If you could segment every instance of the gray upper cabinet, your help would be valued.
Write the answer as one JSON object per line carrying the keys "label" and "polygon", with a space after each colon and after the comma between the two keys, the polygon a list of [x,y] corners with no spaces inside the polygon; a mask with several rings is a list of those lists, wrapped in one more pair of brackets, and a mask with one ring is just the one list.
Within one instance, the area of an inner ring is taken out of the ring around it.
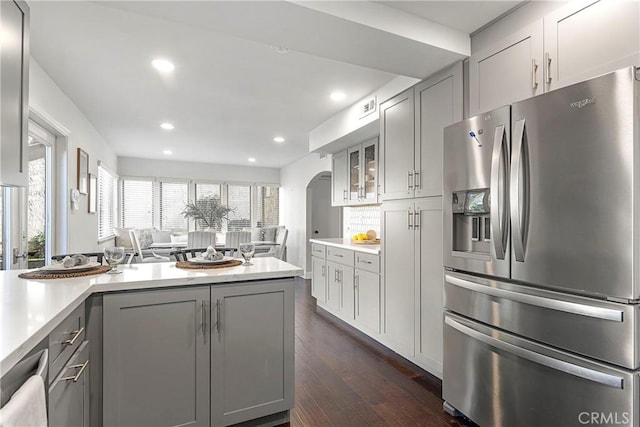
{"label": "gray upper cabinet", "polygon": [[414,89],[411,88],[392,98],[380,105],[380,140],[379,183],[381,200],[413,198],[412,176],[414,165]]}
{"label": "gray upper cabinet", "polygon": [[210,426],[210,326],[208,306],[210,299],[210,286],[109,294],[104,295],[103,334],[103,420],[105,426]]}
{"label": "gray upper cabinet", "polygon": [[545,81],[547,90],[555,89],[631,65],[640,66],[640,3],[636,1],[619,1],[601,0],[587,3],[583,2],[573,2],[544,17],[544,46],[547,62]]}
{"label": "gray upper cabinet", "polygon": [[28,183],[27,154],[28,98],[29,64],[29,8],[24,1],[8,1],[0,1],[0,26],[3,34],[0,49],[0,185],[6,185],[27,187]]}
{"label": "gray upper cabinet", "polygon": [[212,426],[226,426],[289,410],[293,407],[294,397],[294,300],[294,281],[290,279],[259,282],[238,286],[211,287],[212,314],[212,341],[211,404]]}
{"label": "gray upper cabinet", "polygon": [[506,38],[490,48],[472,55],[469,60],[469,109],[472,116],[539,94],[543,92],[543,23],[541,19],[524,27],[517,32]]}
{"label": "gray upper cabinet", "polygon": [[347,150],[342,151],[332,155],[332,206],[346,206],[348,202],[348,159]]}
{"label": "gray upper cabinet", "polygon": [[415,149],[415,162],[414,183],[415,197],[442,196],[442,180],[443,146],[444,142],[443,133],[443,128],[463,119],[463,98],[462,63],[445,72],[436,75],[415,86],[415,134],[416,138]]}
{"label": "gray upper cabinet", "polygon": [[378,149],[377,138],[373,138],[348,150],[348,166],[349,170],[348,175],[348,205],[354,205],[373,204],[378,202],[377,169],[377,153]]}
{"label": "gray upper cabinet", "polygon": [[381,123],[379,173],[380,198],[384,200],[405,199],[442,195],[442,148],[444,127],[463,119],[463,97],[462,64],[458,64],[425,80],[414,87],[381,104]]}

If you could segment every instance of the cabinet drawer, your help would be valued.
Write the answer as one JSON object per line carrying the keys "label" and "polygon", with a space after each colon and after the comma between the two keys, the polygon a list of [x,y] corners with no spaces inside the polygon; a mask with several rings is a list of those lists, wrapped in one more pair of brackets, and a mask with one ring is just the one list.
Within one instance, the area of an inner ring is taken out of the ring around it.
{"label": "cabinet drawer", "polygon": [[51,382],[57,375],[71,356],[82,343],[85,337],[85,307],[83,302],[64,320],[50,333],[48,346],[49,350],[49,381]]}
{"label": "cabinet drawer", "polygon": [[355,268],[365,270],[374,273],[380,273],[380,259],[379,255],[375,255],[371,254],[356,252],[355,255]]}
{"label": "cabinet drawer", "polygon": [[328,260],[331,260],[340,264],[350,266],[354,266],[354,254],[352,250],[343,249],[332,247],[327,247],[327,254],[326,256]]}
{"label": "cabinet drawer", "polygon": [[89,426],[89,349],[88,342],[84,341],[80,346],[78,350],[64,367],[56,379],[51,385],[49,389],[49,426],[53,427],[64,426]]}
{"label": "cabinet drawer", "polygon": [[326,256],[326,246],[320,244],[312,243],[312,256],[320,257],[321,258],[325,258]]}

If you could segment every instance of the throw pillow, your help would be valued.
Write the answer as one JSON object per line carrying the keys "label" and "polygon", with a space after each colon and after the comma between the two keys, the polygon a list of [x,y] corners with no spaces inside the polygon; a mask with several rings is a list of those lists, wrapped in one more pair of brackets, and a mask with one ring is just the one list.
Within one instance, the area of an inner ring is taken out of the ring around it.
{"label": "throw pillow", "polygon": [[118,227],[114,228],[115,238],[115,246],[120,246],[126,249],[132,249],[133,247],[129,233],[130,228],[121,228]]}
{"label": "throw pillow", "polygon": [[187,243],[188,235],[184,234],[185,235],[172,235],[170,236],[170,240],[171,244],[185,244]]}
{"label": "throw pillow", "polygon": [[263,228],[255,228],[251,230],[251,241],[263,241],[264,239],[264,235]]}
{"label": "throw pillow", "polygon": [[277,227],[270,227],[266,228],[263,228],[264,234],[264,239],[262,239],[262,240],[270,242],[275,242],[276,239]]}
{"label": "throw pillow", "polygon": [[158,230],[160,231],[155,231],[151,232],[152,236],[153,243],[170,243],[171,241],[171,236],[172,232],[171,231],[163,230]]}
{"label": "throw pillow", "polygon": [[139,242],[141,250],[148,249],[153,242],[152,232],[157,231],[153,228],[145,228],[141,229],[136,229],[135,232]]}

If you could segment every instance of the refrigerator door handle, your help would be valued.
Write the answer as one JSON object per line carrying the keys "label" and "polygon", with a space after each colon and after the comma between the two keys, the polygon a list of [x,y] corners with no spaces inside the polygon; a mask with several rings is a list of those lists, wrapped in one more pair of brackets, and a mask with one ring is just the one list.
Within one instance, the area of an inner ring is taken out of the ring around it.
{"label": "refrigerator door handle", "polygon": [[615,388],[623,389],[623,385],[624,379],[617,376],[606,373],[544,355],[490,336],[464,325],[449,317],[445,317],[445,323],[459,332],[487,345],[530,361],[567,374],[583,378],[590,381]]}
{"label": "refrigerator door handle", "polygon": [[[493,239],[495,253],[497,259],[505,260],[506,232],[507,227],[506,218],[506,206],[508,202],[506,190],[506,179],[507,167],[505,161],[507,157],[505,139],[506,141],[505,125],[498,125],[495,130],[492,156],[490,189],[491,199],[491,227],[494,234]],[[501,180],[501,171],[504,171]]]}
{"label": "refrigerator door handle", "polygon": [[503,298],[509,300],[538,307],[604,320],[619,322],[623,322],[623,312],[618,310],[559,300],[502,289],[484,285],[446,274],[445,281],[449,284],[476,292],[499,298]]}
{"label": "refrigerator door handle", "polygon": [[512,243],[516,261],[524,262],[524,240],[522,211],[523,211],[520,198],[521,174],[523,159],[524,131],[525,123],[525,118],[515,122],[514,137],[514,144],[512,159],[510,178],[510,204],[512,235],[513,236]]}

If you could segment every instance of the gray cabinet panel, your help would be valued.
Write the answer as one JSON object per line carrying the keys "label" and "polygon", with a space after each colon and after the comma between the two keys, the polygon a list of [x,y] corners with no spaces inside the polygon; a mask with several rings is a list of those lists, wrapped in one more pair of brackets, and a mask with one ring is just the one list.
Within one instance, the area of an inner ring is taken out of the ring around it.
{"label": "gray cabinet panel", "polygon": [[209,426],[210,345],[208,305],[210,294],[209,286],[180,289],[173,289],[111,294],[104,295],[104,323],[103,400],[104,426]]}
{"label": "gray cabinet panel", "polygon": [[339,313],[341,307],[342,291],[342,287],[339,278],[341,265],[327,260],[327,285],[326,302],[327,306]]}
{"label": "gray cabinet panel", "polygon": [[442,179],[443,149],[444,140],[443,131],[445,127],[462,119],[463,108],[462,103],[462,63],[415,86],[416,102],[416,116],[415,121],[416,143],[415,150],[416,163],[415,167],[417,175],[414,177],[415,197],[438,196],[442,194],[443,183]]}
{"label": "gray cabinet panel", "polygon": [[385,279],[383,288],[384,302],[384,312],[382,328],[382,333],[385,341],[397,351],[406,356],[412,357],[414,353],[414,333],[415,329],[414,318],[415,303],[414,278],[415,261],[411,254],[414,249],[415,233],[413,229],[413,200],[403,201],[385,202],[382,206],[381,240],[382,248],[382,274]]}
{"label": "gray cabinet panel", "polygon": [[70,314],[50,333],[48,338],[49,358],[49,381],[51,382],[58,374],[69,359],[76,351],[83,342],[85,338],[85,304],[83,302]]}
{"label": "gray cabinet panel", "polygon": [[469,58],[469,65],[470,115],[472,116],[542,93],[543,89],[542,73],[543,65],[542,51],[543,29],[543,20],[538,20],[524,27],[495,46],[484,51],[476,53]]}
{"label": "gray cabinet panel", "polygon": [[342,296],[340,310],[343,318],[352,321],[355,317],[355,299],[354,276],[354,267],[340,266],[339,269],[339,279],[342,290]]}
{"label": "gray cabinet panel", "polygon": [[315,297],[318,303],[322,304],[326,303],[327,271],[326,259],[313,256],[312,259],[312,275],[311,292],[313,297]]}
{"label": "gray cabinet panel", "polygon": [[367,271],[356,269],[355,272],[355,319],[358,324],[367,331],[374,336],[380,334],[380,275]]}
{"label": "gray cabinet panel", "polygon": [[409,198],[413,197],[412,180],[411,174],[414,168],[414,88],[408,90],[381,104],[380,109],[380,123],[381,127],[379,151],[379,177],[380,195],[383,200]]}
{"label": "gray cabinet panel", "polygon": [[86,340],[61,371],[57,378],[51,384],[48,395],[48,426],[53,427],[86,427],[90,426],[89,417],[90,413],[89,396],[89,372],[90,368],[89,349],[89,344]]}
{"label": "gray cabinet panel", "polygon": [[416,211],[420,217],[416,231],[417,236],[416,243],[416,291],[420,293],[416,298],[416,358],[422,366],[440,378],[442,374],[443,331],[443,253],[442,248],[443,230],[442,197],[431,197],[416,201]]}
{"label": "gray cabinet panel", "polygon": [[250,285],[218,287],[211,287],[213,329],[212,334],[212,372],[211,379],[212,401],[212,425],[229,425],[288,410],[293,406],[294,385],[293,380],[294,336],[293,326],[294,320],[293,303],[294,282],[290,279],[255,283]]}
{"label": "gray cabinet panel", "polygon": [[0,27],[3,33],[2,46],[0,53],[0,126],[0,185],[12,185],[26,187],[28,183],[27,156],[28,90],[29,72],[28,68],[29,60],[29,9],[24,1],[9,1],[0,1]]}
{"label": "gray cabinet panel", "polygon": [[636,1],[611,1],[601,0],[585,4],[585,2],[574,2],[544,17],[544,47],[550,61],[546,70],[545,89],[551,90],[584,80],[631,65],[640,66],[640,3]]}
{"label": "gray cabinet panel", "polygon": [[346,150],[336,153],[332,155],[332,206],[346,206],[348,199],[348,159],[347,152]]}

